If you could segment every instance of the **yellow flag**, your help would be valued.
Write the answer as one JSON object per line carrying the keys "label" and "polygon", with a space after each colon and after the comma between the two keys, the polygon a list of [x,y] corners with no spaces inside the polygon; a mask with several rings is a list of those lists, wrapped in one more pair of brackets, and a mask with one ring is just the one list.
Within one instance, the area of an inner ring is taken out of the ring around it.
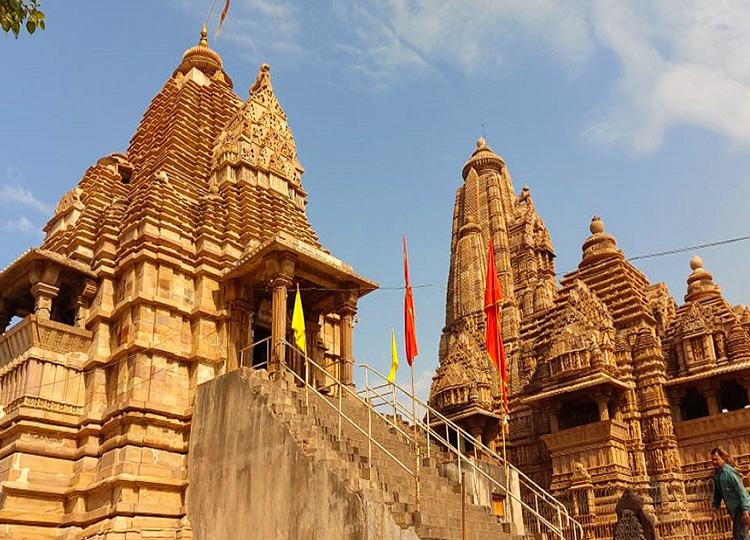
{"label": "yellow flag", "polygon": [[295,300],[291,325],[294,335],[294,340],[297,345],[306,356],[306,344],[305,323],[298,283]]}
{"label": "yellow flag", "polygon": [[388,382],[392,384],[395,380],[396,372],[398,368],[398,360],[396,343],[394,331],[392,327],[392,363],[390,373],[388,377]]}

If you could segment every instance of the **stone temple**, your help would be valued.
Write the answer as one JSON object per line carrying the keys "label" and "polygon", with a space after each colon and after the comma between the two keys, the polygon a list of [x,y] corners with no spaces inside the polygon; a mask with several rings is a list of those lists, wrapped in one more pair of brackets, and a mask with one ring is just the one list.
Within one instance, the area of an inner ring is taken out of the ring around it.
{"label": "stone temple", "polygon": [[[27,251],[0,273],[0,489],[0,538],[126,538],[145,537],[183,538],[191,536],[186,517],[187,453],[196,386],[236,367],[265,365],[272,372],[280,363],[300,361],[274,345],[288,333],[287,292],[293,283],[301,288],[307,317],[308,352],[347,385],[352,378],[352,327],[358,298],[378,287],[323,249],[305,214],[306,198],[295,143],[284,111],[274,95],[267,64],[262,66],[246,100],[236,95],[218,54],[207,46],[205,27],[199,45],[187,50],[177,68],[150,104],[126,152],[102,157],[58,203],[41,247]],[[15,316],[22,320],[8,329]]]}
{"label": "stone temple", "polygon": [[585,527],[589,538],[612,538],[616,504],[627,487],[640,494],[655,517],[661,538],[728,538],[732,524],[727,516],[717,521],[711,514],[712,478],[711,449],[720,446],[734,456],[747,481],[750,464],[750,311],[744,305],[730,306],[698,256],[691,260],[684,303],[678,306],[664,284],[652,284],[622,253],[598,216],[592,219],[579,266],[556,283],[553,244],[526,185],[517,196],[505,163],[482,139],[463,168],[463,185],[457,190],[452,230],[445,324],[439,348],[440,364],[433,378],[429,403],[491,445],[498,443],[502,420],[498,376],[485,351],[483,296],[489,240],[493,241],[498,276],[503,289],[502,334],[509,368],[510,412],[508,431],[510,461],[560,498]]}
{"label": "stone temple", "polygon": [[[736,456],[741,470],[750,468],[750,311],[728,305],[699,259],[693,259],[684,305],[678,307],[663,285],[652,285],[624,256],[596,217],[578,269],[556,282],[552,241],[525,187],[517,197],[504,161],[482,142],[465,165],[454,212],[445,327],[429,402],[416,417],[396,399],[396,387],[376,384],[374,371],[361,390],[354,386],[353,325],[358,299],[379,287],[325,250],[307,219],[303,171],[285,112],[274,95],[268,66],[263,63],[245,99],[236,94],[219,55],[207,45],[205,26],[198,46],[190,47],[144,114],[126,152],[103,156],[58,203],[40,247],[28,250],[0,273],[0,540],[276,539],[459,540],[463,538],[538,539],[612,538],[620,496],[629,488],[643,499],[663,538],[725,538],[728,521],[711,521],[708,449],[719,444]],[[510,369],[510,423],[503,429],[498,380],[484,350],[482,302],[490,236],[505,297],[502,328]],[[304,305],[307,360],[292,344],[291,316],[297,289]],[[522,470],[501,462],[497,446],[506,430],[510,460]]]}

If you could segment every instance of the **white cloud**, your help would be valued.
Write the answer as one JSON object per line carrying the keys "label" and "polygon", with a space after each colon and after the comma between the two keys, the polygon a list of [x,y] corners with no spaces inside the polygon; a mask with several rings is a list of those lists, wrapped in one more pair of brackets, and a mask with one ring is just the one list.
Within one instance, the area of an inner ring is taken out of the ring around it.
{"label": "white cloud", "polygon": [[2,184],[0,187],[0,204],[12,204],[16,203],[33,209],[45,215],[51,213],[52,208],[47,204],[35,197],[33,193],[19,185],[7,184]]}
{"label": "white cloud", "polygon": [[13,233],[34,234],[38,236],[43,236],[43,232],[41,228],[33,223],[25,216],[21,216],[20,218],[13,220],[9,220],[2,225],[2,230]]}
{"label": "white cloud", "polygon": [[[430,72],[437,73],[435,69],[420,53],[417,49],[401,36],[377,14],[360,6],[340,1],[333,6],[343,27],[350,28],[354,35],[337,36],[335,50],[341,54],[340,63],[347,68],[359,74],[367,80],[375,90],[388,90],[403,71]],[[343,40],[349,38],[348,43]]]}
{"label": "white cloud", "polygon": [[354,0],[340,0],[333,5],[340,18],[353,26],[353,42],[340,44],[338,49],[352,56],[355,68],[367,77],[389,81],[406,71],[451,64],[470,76],[485,76],[498,66],[514,65],[508,53],[522,50],[559,63],[566,73],[577,73],[584,69],[598,47],[613,52],[621,66],[621,75],[613,84],[612,97],[605,103],[592,104],[599,110],[605,105],[609,108],[584,131],[599,142],[628,146],[637,151],[651,151],[659,147],[670,127],[685,124],[700,126],[735,140],[750,143],[750,3],[725,1],[708,3],[697,0],[618,1],[604,0],[599,2],[539,0],[509,0],[501,2],[469,3],[452,0],[390,0],[378,8],[364,9]]}
{"label": "white cloud", "polygon": [[[300,26],[300,16],[294,2],[290,0],[235,0],[230,5],[223,29],[217,40],[225,47],[227,42],[235,45],[238,52],[254,61],[265,60],[270,51],[276,51],[296,55],[305,54],[299,42]],[[188,13],[204,13],[205,3],[194,0],[173,0],[174,5]],[[209,39],[211,47],[220,47],[213,43],[215,31],[219,23],[223,2],[217,2],[211,17],[209,32]]]}

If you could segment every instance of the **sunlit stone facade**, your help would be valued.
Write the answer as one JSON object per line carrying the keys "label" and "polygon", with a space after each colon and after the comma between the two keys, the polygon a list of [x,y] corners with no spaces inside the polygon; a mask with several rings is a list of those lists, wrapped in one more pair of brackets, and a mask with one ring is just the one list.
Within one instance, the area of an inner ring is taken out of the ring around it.
{"label": "sunlit stone facade", "polygon": [[300,179],[303,171],[285,114],[273,92],[268,65],[262,65],[246,100],[236,95],[218,54],[207,46],[205,27],[199,44],[186,51],[179,66],[151,102],[126,152],[109,154],[87,170],[79,184],[62,197],[46,227],[42,245],[25,253],[0,274],[0,539],[102,538],[124,540],[147,538],[191,538],[191,525],[186,518],[187,456],[195,385],[242,365],[264,365],[274,374],[282,361],[298,368],[301,360],[286,355],[280,340],[288,336],[293,296],[286,290],[299,284],[305,308],[308,354],[347,384],[352,382],[352,328],[358,298],[377,287],[323,249],[305,214],[306,194]]}
{"label": "sunlit stone facade", "polygon": [[481,140],[463,169],[464,182],[456,194],[446,306],[446,323],[439,347],[439,364],[430,393],[430,403],[492,446],[500,443],[501,412],[498,377],[485,351],[483,297],[489,239],[493,240],[498,276],[503,288],[502,332],[509,367],[510,391],[509,455],[513,463],[561,498],[585,525],[591,538],[611,538],[617,501],[627,486],[638,490],[655,516],[662,538],[725,538],[732,525],[726,515],[717,521],[710,513],[713,480],[709,451],[719,445],[735,456],[741,472],[750,472],[750,312],[744,305],[730,306],[699,258],[693,258],[684,302],[679,308],[664,284],[652,284],[625,256],[597,216],[592,219],[579,267],[556,281],[553,249],[548,231],[537,213],[527,186],[517,196],[505,163]]}

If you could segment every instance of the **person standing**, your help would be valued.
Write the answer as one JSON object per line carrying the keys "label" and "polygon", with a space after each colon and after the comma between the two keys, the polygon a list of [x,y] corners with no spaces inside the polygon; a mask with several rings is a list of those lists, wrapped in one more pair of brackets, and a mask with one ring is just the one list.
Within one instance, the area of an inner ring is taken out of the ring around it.
{"label": "person standing", "polygon": [[748,540],[748,529],[750,525],[750,498],[736,469],[727,462],[728,456],[721,448],[714,448],[711,452],[711,459],[715,468],[714,475],[714,493],[712,506],[714,511],[718,511],[723,500],[733,520],[733,540]]}

